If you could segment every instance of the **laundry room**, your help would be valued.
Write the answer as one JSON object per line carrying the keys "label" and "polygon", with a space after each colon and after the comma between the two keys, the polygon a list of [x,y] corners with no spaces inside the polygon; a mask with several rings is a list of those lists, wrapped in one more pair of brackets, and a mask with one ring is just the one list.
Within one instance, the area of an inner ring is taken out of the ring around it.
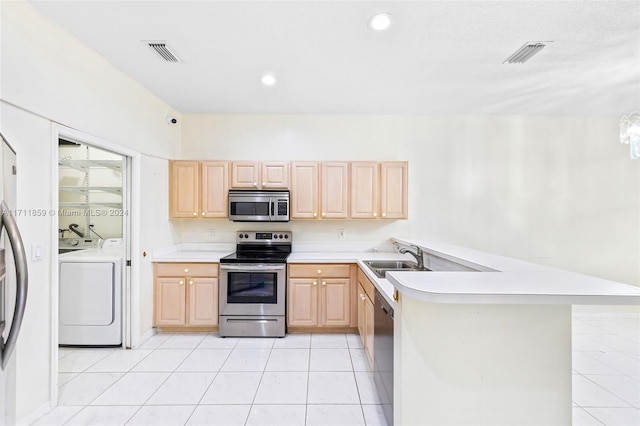
{"label": "laundry room", "polygon": [[122,155],[81,143],[59,139],[59,210],[58,208],[60,249],[64,250],[66,243],[73,244],[80,238],[96,240],[102,240],[110,238],[123,238],[123,219],[125,212],[123,208],[123,192],[124,184],[123,173],[125,163]]}

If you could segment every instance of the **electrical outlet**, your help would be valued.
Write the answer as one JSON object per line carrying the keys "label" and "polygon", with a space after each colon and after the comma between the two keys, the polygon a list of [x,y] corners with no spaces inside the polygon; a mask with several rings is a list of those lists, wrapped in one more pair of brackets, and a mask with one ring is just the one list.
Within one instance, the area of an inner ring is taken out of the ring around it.
{"label": "electrical outlet", "polygon": [[344,239],[345,237],[345,230],[343,229],[339,229],[338,232],[338,238],[340,239]]}
{"label": "electrical outlet", "polygon": [[215,229],[211,228],[207,230],[207,235],[209,239],[214,239],[215,237]]}

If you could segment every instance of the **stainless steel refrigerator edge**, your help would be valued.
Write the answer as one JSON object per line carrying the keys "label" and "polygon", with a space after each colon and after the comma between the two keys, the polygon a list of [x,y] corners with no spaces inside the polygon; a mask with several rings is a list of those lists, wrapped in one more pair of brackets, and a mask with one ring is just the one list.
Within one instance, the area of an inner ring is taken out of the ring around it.
{"label": "stainless steel refrigerator edge", "polygon": [[17,174],[15,153],[1,134],[2,145],[0,149],[1,162],[0,181],[1,218],[0,227],[0,385],[0,424],[7,425],[13,425],[16,421],[16,378],[17,358],[15,348],[21,325],[26,303],[28,275],[24,248],[12,209],[16,209],[16,178]]}

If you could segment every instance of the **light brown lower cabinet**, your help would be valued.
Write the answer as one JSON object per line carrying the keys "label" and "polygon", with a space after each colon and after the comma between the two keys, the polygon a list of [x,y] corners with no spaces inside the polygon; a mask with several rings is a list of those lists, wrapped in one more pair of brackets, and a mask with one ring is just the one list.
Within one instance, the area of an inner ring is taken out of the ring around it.
{"label": "light brown lower cabinet", "polygon": [[154,326],[163,327],[193,327],[218,326],[218,264],[200,263],[195,264],[179,263],[154,263]]}
{"label": "light brown lower cabinet", "polygon": [[373,370],[374,340],[374,303],[375,297],[374,286],[361,270],[358,270],[358,329],[366,355]]}
{"label": "light brown lower cabinet", "polygon": [[294,327],[350,327],[352,323],[352,292],[351,265],[347,264],[289,264],[289,273],[287,311],[288,325]]}

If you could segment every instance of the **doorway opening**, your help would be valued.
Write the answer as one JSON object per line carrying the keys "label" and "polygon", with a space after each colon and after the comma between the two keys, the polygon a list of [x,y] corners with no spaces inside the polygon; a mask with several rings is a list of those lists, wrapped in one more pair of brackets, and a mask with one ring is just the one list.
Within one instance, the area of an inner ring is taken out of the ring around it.
{"label": "doorway opening", "polygon": [[119,346],[130,347],[129,318],[127,285],[130,281],[126,258],[130,226],[129,203],[131,157],[80,141],[61,137],[58,140],[58,339],[58,346]]}

